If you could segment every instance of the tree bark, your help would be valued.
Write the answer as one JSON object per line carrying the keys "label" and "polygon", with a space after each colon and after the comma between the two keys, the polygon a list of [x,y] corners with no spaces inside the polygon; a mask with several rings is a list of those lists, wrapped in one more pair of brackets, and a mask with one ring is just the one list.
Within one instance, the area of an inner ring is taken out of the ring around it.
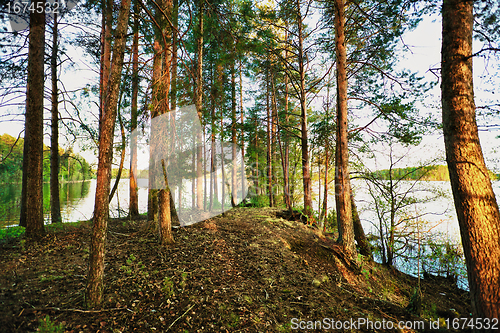
{"label": "tree bark", "polygon": [[338,242],[345,248],[347,254],[355,258],[356,250],[354,239],[354,232],[352,222],[352,216],[350,194],[350,183],[348,163],[347,110],[347,87],[346,62],[345,29],[345,0],[335,0],[335,18],[334,16],[335,28],[336,58],[337,62],[337,130],[336,153],[335,167],[336,165],[335,185],[337,221],[339,236]]}
{"label": "tree bark", "polygon": [[297,12],[298,16],[297,20],[298,28],[298,61],[300,81],[299,96],[301,112],[301,139],[302,161],[303,185],[303,190],[304,194],[303,198],[304,204],[304,213],[311,218],[313,213],[312,205],[310,170],[309,146],[308,135],[307,107],[306,102],[305,74],[303,40],[303,25],[300,5],[300,1],[297,0]]}
{"label": "tree bark", "polygon": [[245,169],[244,156],[245,158],[244,133],[244,118],[243,97],[243,93],[242,70],[242,64],[240,59],[239,73],[239,77],[240,99],[240,111],[241,133],[241,186],[242,200],[246,199],[245,198],[244,196],[245,190],[245,179],[246,181]]}
{"label": "tree bark", "polygon": [[[276,151],[277,149],[276,145],[278,117],[277,112],[276,90],[275,83],[275,75],[271,72],[270,80],[271,90],[271,115],[272,113],[271,120],[271,164],[272,170],[271,181],[275,181],[277,187],[279,186],[274,175],[276,155]],[[276,198],[273,192],[273,206],[276,206]],[[275,192],[278,193],[278,187]]]}
{"label": "tree bark", "polygon": [[271,132],[271,121],[270,98],[270,71],[269,56],[268,58],[266,72],[266,116],[267,120],[266,123],[266,130],[267,166],[267,180],[268,190],[269,206],[274,207],[273,198],[272,169],[272,155]]}
{"label": "tree bark", "polygon": [[[162,71],[162,58],[163,48],[161,42],[161,32],[156,30],[153,48],[154,50],[152,82],[152,99],[151,120],[160,114],[162,95],[162,85],[161,81]],[[154,145],[150,145],[150,163],[149,180],[148,203],[148,220],[152,221],[156,224],[158,221],[158,190],[153,188],[153,184],[158,183],[154,177],[152,170],[155,168],[153,156],[156,156],[156,148]],[[161,21],[159,16],[157,13],[156,18],[157,22]]]}
{"label": "tree bark", "polygon": [[324,193],[323,205],[320,214],[320,221],[322,221],[323,225],[323,230],[326,231],[326,222],[328,206],[328,199],[329,169],[329,150],[330,149],[326,148],[325,155],[325,162],[324,183]]}
{"label": "tree bark", "polygon": [[370,244],[367,239],[362,226],[357,209],[355,204],[354,197],[351,190],[351,201],[352,215],[354,231],[355,239],[358,245],[360,250],[360,254],[361,254],[373,260],[373,257]]}
{"label": "tree bark", "polygon": [[108,87],[111,63],[111,36],[113,16],[113,0],[102,0],[102,17],[101,40],[101,59],[100,82],[100,101],[99,124],[99,128],[101,128],[102,118],[103,118],[106,100],[106,95],[108,91]]}
{"label": "tree bark", "polygon": [[130,199],[129,204],[129,214],[132,219],[139,217],[138,200],[137,169],[137,133],[135,130],[137,129],[138,107],[139,74],[139,51],[138,53],[139,45],[139,16],[140,12],[137,0],[134,4],[134,32],[132,52],[133,53],[132,60],[132,83],[131,128],[132,135],[131,138],[130,159],[129,190]]}
{"label": "tree bark", "polygon": [[[25,126],[25,154],[23,158],[23,168],[26,172],[26,186],[21,189],[26,200],[25,217],[26,236],[28,240],[36,240],[42,237],[45,231],[44,227],[43,212],[43,113],[44,69],[45,23],[45,12],[40,13],[34,12],[30,12],[30,20],[28,62],[27,95],[27,104]],[[37,9],[40,4],[45,8],[45,1],[35,0],[31,2]]]}
{"label": "tree bark", "polygon": [[[287,208],[291,213],[293,209],[292,206],[290,188],[290,184],[289,173],[290,169],[289,154],[289,145],[290,139],[289,139],[288,129],[284,134],[284,155],[283,159],[284,179],[284,197]],[[289,124],[289,80],[288,75],[285,75],[285,93],[284,100],[285,124],[288,128]],[[288,59],[288,47],[285,51],[285,59]],[[288,34],[286,34],[286,40],[288,40]]]}
{"label": "tree bark", "polygon": [[[199,0],[198,5],[198,26],[197,49],[196,85],[195,104],[200,122],[202,121],[202,110],[203,88],[203,41],[204,29],[203,6],[204,2],[203,0]],[[204,194],[202,186],[202,174],[204,174],[203,165],[203,146],[202,133],[197,133],[197,153],[196,176],[196,207],[200,210],[205,208],[204,198]]]}
{"label": "tree bark", "polygon": [[172,220],[171,209],[171,194],[168,182],[166,170],[165,161],[163,160],[161,161],[163,170],[165,185],[166,189],[161,189],[158,194],[159,198],[159,236],[161,246],[166,246],[174,243],[172,232],[171,224]]}
{"label": "tree bark", "polygon": [[473,1],[453,0],[444,0],[442,10],[443,21],[442,42],[442,81],[441,85],[444,134],[446,155],[455,206],[459,223],[463,247],[466,260],[473,316],[477,318],[500,318],[500,214],[485,164],[479,140],[476,120],[473,85],[472,64]]}
{"label": "tree bark", "polygon": [[237,196],[236,175],[236,159],[237,161],[236,152],[237,139],[236,122],[236,107],[237,103],[236,98],[236,76],[235,59],[232,59],[231,68],[231,132],[232,146],[231,157],[232,161],[231,166],[231,206],[234,207],[236,206]]}
{"label": "tree bark", "polygon": [[[163,39],[168,44],[163,46],[163,59],[162,57],[163,66],[162,71],[159,67],[155,70],[160,71],[156,100],[158,104],[159,115],[166,114],[170,111],[170,101],[171,71],[172,49],[172,27],[167,24],[167,21],[171,22],[173,5],[172,0],[159,1],[159,6],[163,9],[163,13],[159,9],[157,12],[158,22],[162,28]],[[173,198],[168,184],[166,168],[171,161],[167,161],[161,160],[164,175],[165,189],[158,190],[158,220],[160,244],[165,245],[173,243],[173,239],[171,230]],[[171,148],[176,143],[169,138],[166,141],[167,149]],[[168,114],[170,122],[175,120]],[[168,17],[162,17],[164,12]],[[155,42],[161,43],[159,38]],[[159,136],[160,132],[155,134]]]}
{"label": "tree bark", "polygon": [[53,38],[52,43],[51,66],[51,79],[52,83],[51,100],[51,146],[50,150],[51,154],[50,161],[50,190],[51,212],[51,219],[52,223],[58,223],[62,222],[60,206],[59,181],[59,168],[58,125],[59,118],[58,111],[58,101],[57,66],[58,44],[58,18],[57,13],[53,13],[53,25],[52,32]]}
{"label": "tree bark", "polygon": [[120,126],[121,138],[122,139],[121,150],[120,162],[119,167],[115,181],[110,193],[109,197],[109,201],[111,202],[114,195],[118,188],[121,177],[122,172],[123,170],[126,152],[126,142],[125,131],[120,112],[118,106],[118,111],[117,115],[119,122]]}
{"label": "tree bark", "polygon": [[112,69],[108,89],[105,100],[105,106],[100,131],[97,183],[95,201],[93,227],[89,263],[89,269],[86,296],[87,306],[91,308],[99,307],[102,303],[104,270],[105,247],[109,209],[110,178],[113,148],[114,128],[116,118],[119,90],[124,57],[128,19],[130,8],[130,0],[122,0],[115,34],[113,50]]}

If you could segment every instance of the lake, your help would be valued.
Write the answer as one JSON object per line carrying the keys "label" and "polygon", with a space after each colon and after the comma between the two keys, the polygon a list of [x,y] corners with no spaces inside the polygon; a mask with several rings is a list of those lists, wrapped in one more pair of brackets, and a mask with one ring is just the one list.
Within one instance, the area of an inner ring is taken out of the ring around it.
{"label": "lake", "polygon": [[[84,182],[66,182],[60,184],[60,191],[61,213],[63,222],[73,222],[91,219],[93,214],[96,185],[96,180],[92,179]],[[15,184],[0,184],[0,227],[14,225],[18,225],[19,221],[21,194],[21,183]],[[122,217],[128,215],[129,185],[129,180],[121,180],[117,191],[110,205],[110,216],[115,217]],[[43,202],[45,223],[50,223],[50,195],[49,184],[45,183],[43,188],[44,204]],[[147,188],[139,188],[139,212],[143,213],[147,212]],[[112,186],[115,183],[113,179]]]}
{"label": "lake", "polygon": [[[427,214],[422,218],[437,225],[436,230],[446,234],[453,239],[460,240],[460,235],[449,182],[420,181],[417,190],[427,189],[444,192],[444,196],[433,202],[414,205],[414,211]],[[96,184],[96,179],[83,182],[60,183],[61,214],[64,222],[72,222],[91,219],[93,213]],[[20,212],[21,184],[0,184],[0,227],[11,225],[17,225]],[[372,223],[377,218],[372,209],[372,200],[362,180],[352,180],[356,201],[365,232],[374,232],[374,227]],[[110,217],[122,217],[128,215],[129,187],[129,179],[122,179],[115,195],[110,205]],[[147,180],[139,178],[139,213],[147,213]],[[49,183],[44,183],[44,215],[46,223],[50,223],[50,208]],[[500,196],[500,181],[494,181],[492,185],[496,196]],[[329,195],[329,209],[335,208],[335,195]],[[190,203],[189,197],[191,193],[183,193],[183,203]],[[317,193],[317,182],[312,189]],[[317,208],[317,197],[313,205]],[[405,182],[408,186],[414,182]],[[190,188],[189,184],[184,188]],[[114,178],[111,183],[114,184]]]}

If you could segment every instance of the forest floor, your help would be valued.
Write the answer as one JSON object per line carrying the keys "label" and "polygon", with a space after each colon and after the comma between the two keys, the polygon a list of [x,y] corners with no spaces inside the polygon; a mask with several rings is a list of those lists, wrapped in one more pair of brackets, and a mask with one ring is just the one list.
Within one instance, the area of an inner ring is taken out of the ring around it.
{"label": "forest floor", "polygon": [[[330,236],[300,222],[287,220],[285,211],[271,208],[235,208],[218,217],[187,227],[174,229],[175,244],[165,248],[160,247],[153,235],[145,231],[146,221],[110,220],[106,253],[104,302],[101,310],[85,310],[84,302],[91,224],[84,222],[53,228],[41,242],[29,246],[21,239],[0,246],[0,332],[51,332],[48,328],[63,325],[61,332],[267,332],[321,331],[310,329],[313,321],[323,321],[322,331],[328,331],[328,323],[334,326],[340,321],[348,321],[340,331],[361,332],[416,332],[431,331],[438,321],[442,330],[447,318],[466,318],[470,316],[469,295],[444,278],[421,280],[423,314],[420,318],[405,310],[419,281],[415,278],[360,257],[356,263],[345,260],[341,250]],[[392,322],[396,328],[400,321],[424,322],[427,328],[415,330],[388,330]]]}

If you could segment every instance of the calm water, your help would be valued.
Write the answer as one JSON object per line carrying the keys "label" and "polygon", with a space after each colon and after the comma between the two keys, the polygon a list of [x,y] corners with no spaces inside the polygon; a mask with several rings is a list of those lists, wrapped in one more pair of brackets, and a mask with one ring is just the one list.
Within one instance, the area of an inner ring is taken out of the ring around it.
{"label": "calm water", "polygon": [[[93,213],[96,184],[96,179],[83,182],[64,183],[60,184],[60,191],[61,211],[63,222],[72,222],[91,219]],[[17,184],[0,184],[0,227],[12,225],[17,225],[19,221],[21,194],[21,183]],[[110,215],[113,217],[124,216],[128,214],[129,186],[128,180],[121,180],[118,189],[110,205]],[[44,186],[44,197],[43,201],[45,223],[50,223],[50,194],[49,185],[47,182]],[[147,189],[143,188],[139,188],[139,210],[141,214],[147,211]],[[112,185],[115,183],[113,179]]]}

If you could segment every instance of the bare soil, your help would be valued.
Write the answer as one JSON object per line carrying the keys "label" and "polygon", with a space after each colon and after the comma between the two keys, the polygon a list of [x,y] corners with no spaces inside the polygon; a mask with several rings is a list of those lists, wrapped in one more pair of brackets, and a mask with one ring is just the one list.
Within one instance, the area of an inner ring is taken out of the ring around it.
{"label": "bare soil", "polygon": [[[423,313],[421,318],[406,310],[418,279],[360,257],[356,262],[346,260],[341,249],[334,243],[334,235],[323,235],[320,231],[301,222],[288,220],[289,216],[281,210],[270,208],[236,208],[218,217],[187,227],[174,229],[175,245],[165,248],[160,247],[154,235],[147,232],[147,221],[110,220],[106,255],[104,303],[101,309],[89,310],[84,307],[84,300],[91,227],[90,223],[67,224],[60,228],[53,228],[40,243],[29,245],[19,240],[0,246],[0,332],[35,332],[40,326],[40,321],[48,315],[52,323],[63,324],[66,332],[300,332],[316,330],[296,330],[295,323],[319,320],[325,318],[346,321],[362,318],[373,321],[425,321],[427,329],[402,331],[430,331],[429,323],[440,319],[442,328],[446,318],[469,318],[471,313],[468,294],[444,278],[421,280]],[[363,326],[346,330],[353,332],[384,332],[383,328]]]}

